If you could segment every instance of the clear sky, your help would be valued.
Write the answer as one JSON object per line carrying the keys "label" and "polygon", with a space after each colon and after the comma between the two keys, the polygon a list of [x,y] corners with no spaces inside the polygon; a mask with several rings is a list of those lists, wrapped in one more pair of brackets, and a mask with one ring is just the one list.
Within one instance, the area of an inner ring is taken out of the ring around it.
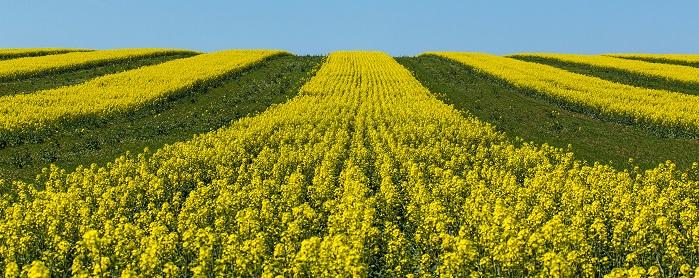
{"label": "clear sky", "polygon": [[699,53],[699,1],[628,0],[556,1],[370,1],[242,1],[86,0],[72,1],[0,0],[0,47],[79,47],[83,48],[172,47],[208,51],[233,48],[266,48],[283,49],[299,54],[320,54],[342,49],[363,49],[382,50],[394,55],[413,55],[430,50],[478,51],[500,54],[520,52],[561,52],[580,53],[625,52]]}

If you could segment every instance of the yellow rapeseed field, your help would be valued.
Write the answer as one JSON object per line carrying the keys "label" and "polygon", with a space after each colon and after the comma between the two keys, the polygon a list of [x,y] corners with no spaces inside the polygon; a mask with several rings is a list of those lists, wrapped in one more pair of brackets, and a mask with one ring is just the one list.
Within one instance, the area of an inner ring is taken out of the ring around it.
{"label": "yellow rapeseed field", "polygon": [[691,63],[695,64],[699,62],[699,54],[606,54],[606,56],[609,56],[622,58],[645,59],[649,60],[666,61],[670,62]]}
{"label": "yellow rapeseed field", "polygon": [[654,63],[636,60],[619,58],[609,56],[595,55],[561,54],[549,53],[521,53],[513,56],[536,57],[557,60],[567,62],[589,65],[598,67],[616,69],[630,72],[648,76],[658,77],[664,79],[681,82],[693,83],[699,85],[699,68],[677,65],[658,63]]}
{"label": "yellow rapeseed field", "polygon": [[0,48],[0,59],[9,59],[18,57],[33,56],[47,55],[56,54],[61,54],[70,52],[74,52],[91,51],[84,49],[60,48]]}
{"label": "yellow rapeseed field", "polygon": [[0,80],[16,79],[22,77],[44,74],[78,67],[82,67],[114,61],[153,56],[177,53],[194,53],[190,51],[171,49],[147,48],[137,48],[135,49],[123,49],[105,50],[85,52],[74,52],[63,54],[20,58],[0,61]]}
{"label": "yellow rapeseed field", "polygon": [[[44,170],[34,183],[0,181],[0,261],[6,276],[35,275],[71,276],[215,276],[219,277],[280,276],[317,277],[334,276],[484,277],[517,276],[559,277],[616,275],[687,276],[695,274],[699,265],[699,165],[684,173],[670,163],[648,171],[619,171],[601,164],[588,165],[575,161],[571,154],[551,147],[512,143],[490,126],[439,101],[404,68],[383,52],[332,52],[317,73],[292,100],[236,122],[227,127],[151,152],[123,156],[108,165],[81,167],[71,173],[54,167]],[[242,63],[233,51],[162,64],[161,70],[175,71],[174,63],[187,74],[197,60],[213,70],[221,62]],[[136,76],[158,76],[151,67]]]}
{"label": "yellow rapeseed field", "polygon": [[231,50],[199,55],[193,57],[175,60],[152,66],[143,67],[138,69],[99,77],[76,85],[24,94],[0,97],[0,136],[28,130],[41,129],[44,125],[54,123],[62,120],[91,115],[102,115],[131,109],[166,98],[171,94],[192,88],[197,85],[243,69],[270,56],[285,53],[281,51],[269,50]]}
{"label": "yellow rapeseed field", "polygon": [[518,87],[527,89],[573,108],[586,110],[600,116],[618,119],[623,122],[652,127],[663,133],[681,134],[694,138],[699,138],[699,97],[675,92],[643,88],[620,84],[594,77],[574,73],[546,65],[487,54],[479,53],[444,52],[429,52],[422,55],[434,55],[453,60],[506,81]]}

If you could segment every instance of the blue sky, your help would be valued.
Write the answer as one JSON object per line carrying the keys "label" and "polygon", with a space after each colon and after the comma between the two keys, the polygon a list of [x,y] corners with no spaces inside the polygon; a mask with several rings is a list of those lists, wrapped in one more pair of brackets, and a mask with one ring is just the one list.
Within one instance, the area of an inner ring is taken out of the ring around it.
{"label": "blue sky", "polygon": [[478,51],[500,54],[532,51],[581,53],[626,52],[699,53],[699,1],[601,0],[589,1],[377,1],[172,1],[94,0],[66,1],[0,0],[0,47],[80,47],[84,48],[171,47],[208,51],[233,48],[265,48],[284,49],[299,54],[320,54],[342,49],[361,49],[382,50],[394,55],[413,55],[430,50]]}

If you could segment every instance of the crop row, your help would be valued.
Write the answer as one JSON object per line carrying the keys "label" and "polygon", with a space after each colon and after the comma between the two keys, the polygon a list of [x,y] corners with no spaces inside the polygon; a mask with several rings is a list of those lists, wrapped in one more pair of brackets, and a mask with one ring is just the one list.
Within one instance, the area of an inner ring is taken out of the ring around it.
{"label": "crop row", "polygon": [[636,124],[647,127],[651,127],[659,133],[686,136],[692,138],[699,138],[699,97],[675,92],[642,88],[616,83],[597,78],[574,73],[550,66],[487,54],[475,53],[464,53],[434,52],[423,55],[435,55],[453,60],[506,81],[518,87],[524,88],[554,100],[573,109],[585,110],[602,117],[612,118],[625,123]]}
{"label": "crop row", "polygon": [[0,80],[14,80],[31,76],[41,75],[49,73],[77,68],[82,68],[112,62],[137,58],[182,53],[194,53],[190,51],[183,50],[148,48],[143,48],[139,49],[121,49],[105,50],[85,52],[74,52],[57,55],[51,55],[35,57],[29,57],[0,61]]}
{"label": "crop row", "polygon": [[642,60],[656,62],[660,62],[682,64],[690,65],[695,66],[699,65],[699,55],[695,54],[607,54],[606,56],[616,57],[630,59]]}
{"label": "crop row", "polygon": [[104,117],[98,122],[80,122],[70,127],[64,125],[48,134],[44,133],[42,140],[29,141],[0,149],[0,178],[30,181],[46,166],[53,163],[62,168],[73,170],[76,166],[94,163],[102,165],[112,161],[127,151],[141,152],[145,147],[156,149],[166,144],[189,139],[194,135],[211,131],[230,124],[233,120],[263,111],[272,104],[283,102],[297,94],[301,86],[309,79],[323,60],[319,57],[306,57],[285,55],[270,58],[240,72],[209,83],[204,86],[173,97],[156,105],[152,105],[129,111],[127,115],[121,113]]}
{"label": "crop row", "polygon": [[556,54],[531,54],[525,53],[512,56],[515,57],[529,57],[551,59],[565,62],[589,65],[597,67],[616,69],[648,76],[652,76],[675,81],[691,83],[695,85],[699,85],[699,68],[677,65],[658,63],[653,63],[636,60],[597,55]]}
{"label": "crop row", "polygon": [[[671,160],[680,168],[685,169],[699,160],[699,144],[689,138],[662,138],[652,132],[632,126],[619,124],[611,121],[575,112],[560,106],[525,89],[519,88],[492,76],[454,61],[435,56],[400,57],[397,61],[415,73],[416,78],[432,92],[439,92],[438,98],[460,110],[467,111],[482,120],[492,124],[511,138],[519,137],[528,142],[545,143],[559,147],[569,146],[576,159],[609,163],[616,167],[625,168],[632,165],[647,169],[655,167],[661,163]],[[597,69],[586,73],[590,75],[600,72],[612,72],[605,69]],[[629,157],[633,157],[633,163],[629,163]]]}
{"label": "crop row", "polygon": [[230,50],[195,56],[119,73],[106,75],[75,85],[40,91],[33,93],[0,97],[0,139],[12,138],[13,134],[42,129],[58,122],[92,115],[98,117],[112,113],[135,109],[141,106],[161,100],[175,93],[188,90],[198,85],[242,69],[273,55],[281,54],[281,51],[254,50]]}
{"label": "crop row", "polygon": [[629,272],[671,276],[693,274],[699,261],[698,165],[691,172],[679,173],[671,163],[645,172],[619,172],[607,166],[582,164],[573,160],[572,155],[546,146],[513,145],[488,125],[463,114],[439,101],[404,68],[382,52],[340,52],[331,54],[316,75],[301,88],[300,95],[257,116],[242,119],[227,127],[156,151],[122,157],[104,167],[81,167],[71,174],[56,168],[46,169],[33,185],[16,182],[0,182],[0,225],[0,263],[9,277],[31,272],[57,276],[76,275],[111,276],[133,274],[144,276],[374,276],[439,275],[461,277],[476,274],[487,276],[591,276]]}
{"label": "crop row", "polygon": [[0,51],[0,59],[9,59],[21,57],[27,57],[47,55],[60,54],[74,52],[91,51],[89,50],[81,49],[59,48],[2,48]]}

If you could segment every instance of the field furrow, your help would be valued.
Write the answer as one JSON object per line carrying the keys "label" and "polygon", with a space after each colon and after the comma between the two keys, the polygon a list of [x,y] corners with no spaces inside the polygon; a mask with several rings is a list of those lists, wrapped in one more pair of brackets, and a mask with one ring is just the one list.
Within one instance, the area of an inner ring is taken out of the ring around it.
{"label": "field furrow", "polygon": [[597,117],[602,117],[622,123],[648,128],[660,134],[671,137],[677,136],[699,139],[699,97],[675,92],[642,88],[620,84],[597,78],[574,73],[546,65],[522,61],[510,58],[478,53],[460,53],[432,52],[423,55],[435,55],[456,61],[502,79],[516,86],[536,92],[572,110],[584,112]]}

